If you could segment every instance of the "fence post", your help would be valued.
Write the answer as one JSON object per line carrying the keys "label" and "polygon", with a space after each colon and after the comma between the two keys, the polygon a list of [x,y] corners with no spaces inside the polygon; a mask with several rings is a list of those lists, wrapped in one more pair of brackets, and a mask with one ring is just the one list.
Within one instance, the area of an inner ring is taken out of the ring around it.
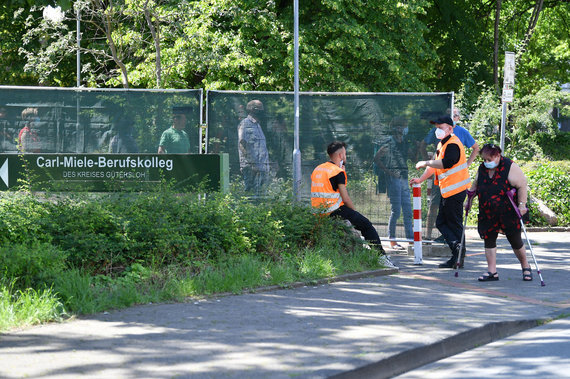
{"label": "fence post", "polygon": [[422,240],[421,235],[422,227],[421,204],[421,184],[413,184],[413,212],[414,222],[413,226],[414,230],[414,264],[420,265],[423,264],[422,257]]}

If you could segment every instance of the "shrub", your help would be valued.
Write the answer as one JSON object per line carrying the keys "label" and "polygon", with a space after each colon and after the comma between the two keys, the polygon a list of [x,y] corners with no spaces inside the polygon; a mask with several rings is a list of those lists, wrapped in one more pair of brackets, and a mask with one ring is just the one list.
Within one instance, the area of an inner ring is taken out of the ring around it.
{"label": "shrub", "polygon": [[559,225],[570,225],[570,168],[561,165],[553,164],[553,162],[544,162],[535,168],[528,170],[527,175],[529,185],[532,194],[542,200],[550,209],[556,213]]}
{"label": "shrub", "polygon": [[60,249],[48,243],[44,243],[36,242],[31,245],[19,244],[9,244],[4,247],[0,248],[0,270],[5,278],[13,279],[15,288],[20,289],[49,287],[55,278],[63,272],[66,267],[66,262],[67,254]]}
{"label": "shrub", "polygon": [[30,244],[34,242],[49,242],[51,237],[50,235],[43,232],[44,224],[49,216],[49,211],[44,204],[36,199],[32,195],[25,193],[3,193],[0,203],[0,245],[4,245],[8,242],[13,243],[17,243]]}

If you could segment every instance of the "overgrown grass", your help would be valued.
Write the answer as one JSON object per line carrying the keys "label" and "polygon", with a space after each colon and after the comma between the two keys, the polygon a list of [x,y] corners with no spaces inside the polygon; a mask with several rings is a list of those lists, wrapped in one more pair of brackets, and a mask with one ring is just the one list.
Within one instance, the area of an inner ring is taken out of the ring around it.
{"label": "overgrown grass", "polygon": [[178,301],[220,293],[234,293],[269,285],[286,285],[298,281],[311,281],[344,273],[379,268],[377,251],[364,248],[361,240],[353,235],[343,222],[325,217],[315,217],[307,207],[284,198],[254,204],[244,198],[216,195],[204,200],[192,195],[180,195],[167,192],[118,196],[83,196],[58,199],[48,197],[40,199],[28,193],[10,194],[1,198],[0,219],[0,272],[5,279],[0,284],[1,320],[0,331],[80,314],[87,314],[144,303]]}
{"label": "overgrown grass", "polygon": [[49,321],[59,320],[67,315],[61,302],[56,294],[50,289],[37,290],[30,288],[23,290],[14,290],[14,283],[0,283],[0,332],[15,327],[22,327]]}

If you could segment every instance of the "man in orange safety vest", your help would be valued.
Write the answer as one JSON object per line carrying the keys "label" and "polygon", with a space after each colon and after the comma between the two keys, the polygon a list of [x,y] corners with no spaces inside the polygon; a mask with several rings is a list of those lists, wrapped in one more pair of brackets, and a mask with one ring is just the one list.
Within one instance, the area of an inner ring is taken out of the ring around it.
{"label": "man in orange safety vest", "polygon": [[[434,184],[439,185],[442,197],[436,221],[436,225],[451,249],[452,257],[446,262],[439,265],[440,268],[455,268],[460,250],[463,231],[463,204],[466,197],[466,191],[470,186],[470,180],[465,149],[458,137],[453,134],[453,121],[449,115],[445,115],[429,122],[436,125],[435,135],[439,140],[435,160],[421,161],[416,163],[416,169],[427,168],[420,178],[414,178],[409,181],[411,185],[420,183],[435,174]],[[463,267],[465,254],[463,252],[459,267]]]}
{"label": "man in orange safety vest", "polygon": [[382,248],[381,241],[376,230],[370,221],[356,210],[347,190],[347,176],[344,164],[346,161],[346,146],[345,142],[335,141],[328,145],[327,150],[330,160],[316,167],[311,176],[311,203],[317,213],[328,215],[332,217],[339,217],[349,221],[357,230],[361,232],[365,240],[368,241],[373,248],[377,249],[380,255],[379,260],[382,265],[392,268],[396,268]]}

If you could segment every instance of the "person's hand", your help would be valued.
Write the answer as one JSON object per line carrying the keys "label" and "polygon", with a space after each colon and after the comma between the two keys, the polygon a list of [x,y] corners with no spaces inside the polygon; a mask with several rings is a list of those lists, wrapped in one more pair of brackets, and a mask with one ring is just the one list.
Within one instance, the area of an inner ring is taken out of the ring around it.
{"label": "person's hand", "polygon": [[469,211],[469,210],[471,207],[473,199],[476,194],[476,190],[470,191],[472,190],[467,190],[467,199],[464,205],[464,207],[465,211]]}
{"label": "person's hand", "polygon": [[521,218],[527,211],[528,213],[528,208],[525,206],[527,205],[525,205],[521,203],[522,204],[519,204],[518,208],[521,215]]}
{"label": "person's hand", "polygon": [[417,168],[415,169],[419,169],[427,167],[427,161],[421,161],[417,162],[415,167]]}
{"label": "person's hand", "polygon": [[421,184],[421,180],[418,178],[411,178],[409,182],[410,186],[413,186],[415,184]]}

